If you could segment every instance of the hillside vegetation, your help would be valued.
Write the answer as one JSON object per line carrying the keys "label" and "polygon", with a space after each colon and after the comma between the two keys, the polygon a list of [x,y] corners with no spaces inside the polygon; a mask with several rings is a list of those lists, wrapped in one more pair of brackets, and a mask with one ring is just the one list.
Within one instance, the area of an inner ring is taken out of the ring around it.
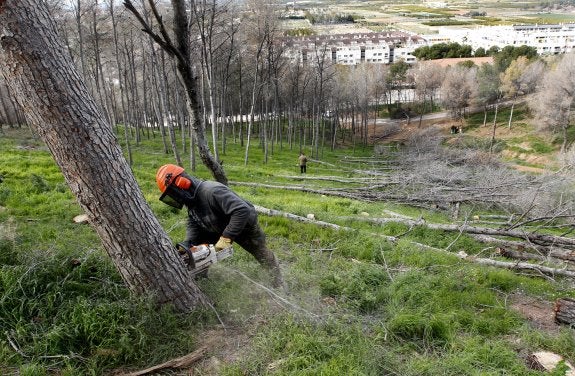
{"label": "hillside vegetation", "polygon": [[[407,200],[418,195],[412,175],[423,175],[406,167],[417,143],[419,156],[442,155],[449,163],[450,172],[428,165],[420,167],[444,172],[451,180],[462,174],[461,165],[451,164],[452,154],[439,154],[439,149],[459,153],[458,160],[494,167],[505,168],[500,160],[491,162],[482,150],[482,128],[471,120],[469,132],[450,136],[442,126],[422,138],[410,137],[400,149],[393,145],[325,151],[320,161],[311,160],[306,177],[299,174],[296,150],[277,147],[264,165],[261,149],[252,147],[249,166],[244,166],[241,146],[231,143],[222,159],[234,190],[256,205],[303,217],[312,214],[320,221],[339,225],[340,229],[317,222],[259,215],[271,249],[278,255],[288,288],[284,290],[272,290],[256,261],[237,246],[234,256],[211,268],[209,278],[197,282],[212,300],[213,309],[180,316],[165,307],[154,307],[151,299],[131,297],[89,225],[74,223],[71,218],[81,213],[46,147],[26,129],[5,129],[0,140],[0,293],[0,373],[26,375],[120,374],[151,366],[199,350],[199,361],[180,369],[168,369],[164,374],[244,375],[543,375],[528,367],[527,356],[533,352],[547,349],[575,362],[575,330],[552,322],[552,304],[559,297],[575,297],[572,279],[526,271],[514,271],[480,265],[462,254],[503,261],[494,248],[461,231],[440,230],[400,221],[409,219],[438,224],[466,224],[486,218],[511,215],[500,203],[462,202],[455,220],[452,207]],[[154,178],[157,167],[173,160],[162,152],[161,141],[157,136],[133,146],[133,171],[151,208],[175,243],[184,237],[186,215],[160,203]],[[399,176],[401,189],[385,191],[381,195],[403,194],[408,205],[375,197],[376,187],[362,200],[365,182],[376,186],[382,178],[365,171],[384,173],[387,180]],[[535,140],[543,149],[531,148],[529,153],[542,155],[558,148],[542,139]],[[555,220],[555,228],[538,223],[544,233],[563,235],[562,221]],[[195,175],[208,180],[208,172],[200,166]],[[476,222],[476,226],[499,227],[496,223]],[[507,139],[505,149],[518,148]],[[530,185],[534,176],[520,177]],[[399,175],[388,175],[388,171],[401,170]]]}

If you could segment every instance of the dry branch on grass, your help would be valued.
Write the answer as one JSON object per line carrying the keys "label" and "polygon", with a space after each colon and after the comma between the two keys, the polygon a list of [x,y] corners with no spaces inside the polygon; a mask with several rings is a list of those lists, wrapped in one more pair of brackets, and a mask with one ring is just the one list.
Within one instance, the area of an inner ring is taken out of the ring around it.
{"label": "dry branch on grass", "polygon": [[344,183],[355,183],[355,184],[367,182],[372,182],[375,180],[381,178],[367,177],[363,177],[345,178],[337,176],[313,176],[305,175],[307,176],[296,175],[298,176],[290,175],[278,175],[277,177],[288,179],[296,180],[317,181],[326,181]]}
{"label": "dry branch on grass", "polygon": [[[358,194],[345,189],[314,189],[309,187],[299,186],[284,186],[264,184],[257,183],[241,182],[231,182],[232,185],[249,186],[261,188],[267,188],[299,191],[320,194],[328,196],[333,196],[346,198],[353,199],[359,199],[359,197],[366,201],[373,201],[373,199],[370,200],[369,193],[362,193]],[[369,190],[369,187],[364,187],[364,189]]]}
{"label": "dry branch on grass", "polygon": [[201,348],[191,353],[181,357],[176,358],[155,366],[142,370],[134,372],[124,374],[123,376],[140,376],[155,373],[162,370],[171,369],[176,369],[187,368],[198,361],[204,358],[207,352],[207,347],[201,347]]}

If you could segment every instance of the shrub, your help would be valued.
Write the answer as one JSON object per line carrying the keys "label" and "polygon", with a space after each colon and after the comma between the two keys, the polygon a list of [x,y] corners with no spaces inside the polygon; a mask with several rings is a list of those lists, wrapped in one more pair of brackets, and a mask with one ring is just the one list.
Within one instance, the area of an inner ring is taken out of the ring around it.
{"label": "shrub", "polygon": [[48,184],[46,180],[41,176],[36,174],[32,174],[30,177],[31,185],[31,190],[36,194],[50,191],[51,189]]}

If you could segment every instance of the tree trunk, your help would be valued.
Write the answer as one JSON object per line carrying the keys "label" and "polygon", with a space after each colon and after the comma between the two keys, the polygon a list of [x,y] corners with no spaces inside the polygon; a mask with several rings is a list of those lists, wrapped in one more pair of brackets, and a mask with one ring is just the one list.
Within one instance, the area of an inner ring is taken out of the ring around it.
{"label": "tree trunk", "polygon": [[166,122],[163,115],[167,113],[164,102],[165,94],[165,87],[166,83],[161,79],[159,71],[161,69],[157,59],[156,53],[152,44],[150,43],[152,64],[151,68],[152,72],[152,85],[154,89],[152,97],[152,104],[155,115],[162,140],[165,155],[168,154],[169,150],[166,137],[166,131],[165,126]]}
{"label": "tree trunk", "polygon": [[108,122],[111,129],[113,129],[115,121],[113,112],[112,111],[112,106],[109,102],[112,97],[111,92],[108,96],[106,89],[106,81],[104,78],[104,70],[102,62],[102,52],[100,46],[100,33],[98,27],[98,7],[99,9],[98,1],[95,1],[95,5],[92,10],[92,18],[93,48],[95,56],[95,67],[96,71],[94,76],[96,85],[96,89],[100,103],[100,105],[104,111]]}
{"label": "tree trunk", "polygon": [[557,323],[571,325],[575,325],[575,299],[569,298],[563,298],[557,300],[554,307],[555,315],[555,320]]}
{"label": "tree trunk", "polygon": [[114,11],[114,0],[111,0],[109,9],[112,23],[115,58],[119,84],[121,104],[122,110],[122,120],[124,128],[124,136],[127,147],[128,154],[129,158],[129,165],[131,166],[133,163],[131,150],[130,139],[128,132],[129,120],[127,114],[127,109],[125,95],[125,80],[123,80],[123,75],[124,69],[122,69],[122,64],[120,60],[120,52],[118,38],[117,28],[117,24]]}
{"label": "tree trunk", "polygon": [[250,146],[251,138],[252,127],[254,122],[254,116],[255,108],[257,97],[258,79],[259,73],[259,64],[260,50],[258,50],[255,59],[255,70],[251,94],[251,98],[250,111],[248,116],[247,135],[247,139],[245,148],[244,161],[244,165],[247,166],[249,157],[249,150]]}
{"label": "tree trunk", "polygon": [[205,126],[200,116],[200,107],[197,78],[193,71],[190,53],[190,32],[185,0],[171,0],[172,7],[174,14],[173,20],[174,44],[168,34],[162,18],[159,13],[153,0],[148,1],[160,29],[161,35],[156,34],[135,7],[130,0],[125,0],[124,5],[138,20],[146,33],[168,53],[176,59],[178,72],[186,92],[189,118],[194,135],[194,139],[197,144],[199,155],[203,163],[211,172],[216,181],[228,185],[228,179],[222,167],[214,158],[209,148],[205,133]]}
{"label": "tree trunk", "polygon": [[561,154],[565,154],[567,150],[568,140],[568,133],[567,131],[569,127],[569,123],[568,121],[562,125],[562,139],[561,150]]}
{"label": "tree trunk", "polygon": [[508,123],[508,129],[512,128],[511,127],[513,115],[515,103],[515,97],[512,101],[512,105],[510,111],[510,113]]}
{"label": "tree trunk", "polygon": [[493,119],[492,131],[489,150],[490,154],[492,153],[494,144],[495,142],[496,129],[497,119],[498,107],[498,103],[496,103],[495,106],[494,121]]}
{"label": "tree trunk", "polygon": [[78,34],[78,46],[80,58],[80,64],[83,77],[86,80],[88,80],[84,50],[84,41],[82,23],[82,18],[81,20],[82,13],[81,4],[81,0],[77,0],[74,6],[75,16],[76,25]]}
{"label": "tree trunk", "polygon": [[161,78],[162,86],[165,88],[163,101],[161,101],[165,107],[163,108],[165,116],[167,120],[167,125],[168,133],[170,141],[171,148],[176,162],[179,166],[183,166],[178,149],[177,145],[177,141],[174,128],[174,115],[170,108],[170,101],[171,93],[169,93],[170,88],[168,84],[168,77],[166,68],[165,55],[163,52],[161,55]]}
{"label": "tree trunk", "polygon": [[69,187],[100,238],[104,247],[131,291],[137,294],[154,294],[159,303],[172,303],[178,311],[186,312],[207,301],[193,281],[173,248],[171,241],[149,208],[113,134],[89,93],[64,46],[58,38],[55,26],[44,3],[33,0],[0,0],[0,70],[18,99],[29,123],[33,125],[48,147],[61,170]]}

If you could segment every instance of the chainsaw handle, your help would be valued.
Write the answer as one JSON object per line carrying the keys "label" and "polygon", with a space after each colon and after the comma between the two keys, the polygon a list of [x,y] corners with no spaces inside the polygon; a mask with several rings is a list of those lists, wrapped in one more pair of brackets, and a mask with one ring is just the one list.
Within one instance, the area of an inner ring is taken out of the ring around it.
{"label": "chainsaw handle", "polygon": [[186,253],[186,251],[192,247],[188,247],[186,243],[182,242],[180,242],[176,244],[176,248],[179,253],[182,254]]}

